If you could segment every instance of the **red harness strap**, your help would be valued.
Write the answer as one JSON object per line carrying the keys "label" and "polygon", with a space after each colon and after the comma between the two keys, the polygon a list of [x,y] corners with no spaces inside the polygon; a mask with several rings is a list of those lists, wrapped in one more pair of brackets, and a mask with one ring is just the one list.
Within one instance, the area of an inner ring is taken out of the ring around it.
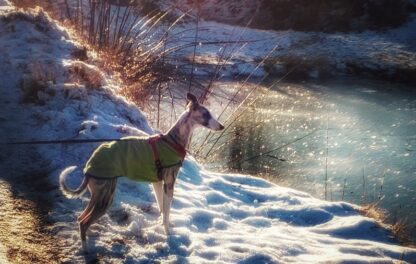
{"label": "red harness strap", "polygon": [[151,146],[153,153],[155,161],[155,164],[157,172],[157,176],[160,181],[163,177],[162,172],[164,167],[163,167],[161,162],[159,153],[156,145],[157,141],[162,140],[164,141],[177,152],[180,156],[182,160],[185,158],[186,154],[186,149],[182,146],[178,144],[173,143],[168,140],[161,134],[153,136],[151,136],[148,141]]}
{"label": "red harness strap", "polygon": [[173,148],[181,158],[183,160],[185,157],[187,152],[185,148],[181,145],[176,143],[174,143],[170,141],[165,137],[161,136],[161,139],[166,142],[169,146]]}

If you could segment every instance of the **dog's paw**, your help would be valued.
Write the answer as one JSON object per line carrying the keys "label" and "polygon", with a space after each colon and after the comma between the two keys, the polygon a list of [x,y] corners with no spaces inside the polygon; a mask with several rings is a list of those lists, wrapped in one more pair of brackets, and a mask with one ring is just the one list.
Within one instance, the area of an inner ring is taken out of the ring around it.
{"label": "dog's paw", "polygon": [[[163,219],[159,219],[158,222],[162,225],[164,226],[167,225],[163,222]],[[170,222],[167,224],[169,228],[170,227],[175,227],[175,224],[174,224]]]}
{"label": "dog's paw", "polygon": [[171,228],[176,226],[172,223],[165,223],[167,224],[163,224],[164,230],[165,230],[165,234],[168,235],[172,234]]}
{"label": "dog's paw", "polygon": [[164,230],[166,235],[169,236],[170,234],[170,230],[168,225],[164,225]]}
{"label": "dog's paw", "polygon": [[82,241],[82,253],[87,254],[89,253],[88,246],[86,242],[87,241]]}

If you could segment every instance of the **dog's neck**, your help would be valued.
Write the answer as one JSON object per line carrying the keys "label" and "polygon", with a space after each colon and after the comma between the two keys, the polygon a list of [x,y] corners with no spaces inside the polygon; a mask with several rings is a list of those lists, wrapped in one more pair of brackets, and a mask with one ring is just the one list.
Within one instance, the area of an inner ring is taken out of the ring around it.
{"label": "dog's neck", "polygon": [[190,112],[186,111],[180,117],[174,125],[170,128],[166,134],[166,135],[171,137],[171,139],[185,148],[187,147],[191,134],[191,133],[195,126],[195,124],[189,117],[189,113]]}

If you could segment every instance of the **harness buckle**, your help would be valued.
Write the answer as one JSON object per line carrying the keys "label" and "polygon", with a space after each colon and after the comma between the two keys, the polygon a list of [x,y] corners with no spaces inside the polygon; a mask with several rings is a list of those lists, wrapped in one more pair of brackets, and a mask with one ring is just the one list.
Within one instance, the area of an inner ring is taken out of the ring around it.
{"label": "harness buckle", "polygon": [[163,168],[162,164],[160,160],[161,159],[157,159],[156,161],[155,159],[155,163],[157,172],[157,176],[159,180],[163,180],[163,174],[162,176]]}

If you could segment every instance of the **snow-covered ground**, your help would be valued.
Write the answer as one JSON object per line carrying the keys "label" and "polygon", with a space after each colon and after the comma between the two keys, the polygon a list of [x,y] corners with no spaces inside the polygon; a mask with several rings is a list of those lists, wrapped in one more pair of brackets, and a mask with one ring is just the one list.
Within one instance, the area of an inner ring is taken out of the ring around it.
{"label": "snow-covered ground", "polygon": [[[346,203],[334,203],[322,201],[304,193],[272,184],[264,180],[246,175],[222,174],[205,171],[190,155],[181,170],[176,188],[171,219],[173,226],[172,235],[166,236],[161,225],[152,190],[147,184],[140,184],[124,179],[119,180],[116,198],[109,212],[94,225],[88,235],[91,240],[92,253],[86,257],[81,253],[76,218],[89,198],[68,201],[60,192],[58,186],[58,175],[62,169],[70,165],[77,165],[81,168],[96,145],[92,144],[26,146],[1,149],[1,175],[21,175],[15,179],[24,180],[33,171],[41,172],[48,177],[51,188],[46,194],[54,206],[49,215],[51,222],[50,231],[58,242],[61,250],[60,260],[78,263],[98,259],[108,263],[146,263],[150,262],[187,263],[313,263],[321,262],[350,263],[393,263],[402,260],[413,264],[416,260],[416,250],[400,246],[387,229],[377,224],[375,220],[361,216],[354,205]],[[41,11],[28,13],[0,8],[0,73],[1,107],[0,116],[2,141],[83,138],[108,138],[153,133],[141,111],[126,100],[114,94],[114,85],[94,66],[75,60],[73,53],[80,48],[70,38],[68,33],[53,22]],[[71,186],[78,185],[82,177],[79,169],[70,179]],[[0,4],[7,5],[7,1],[2,0]]]}
{"label": "snow-covered ground", "polygon": [[0,262],[6,264],[8,264],[8,261],[6,256],[7,252],[7,251],[5,247],[5,246],[0,243]]}

